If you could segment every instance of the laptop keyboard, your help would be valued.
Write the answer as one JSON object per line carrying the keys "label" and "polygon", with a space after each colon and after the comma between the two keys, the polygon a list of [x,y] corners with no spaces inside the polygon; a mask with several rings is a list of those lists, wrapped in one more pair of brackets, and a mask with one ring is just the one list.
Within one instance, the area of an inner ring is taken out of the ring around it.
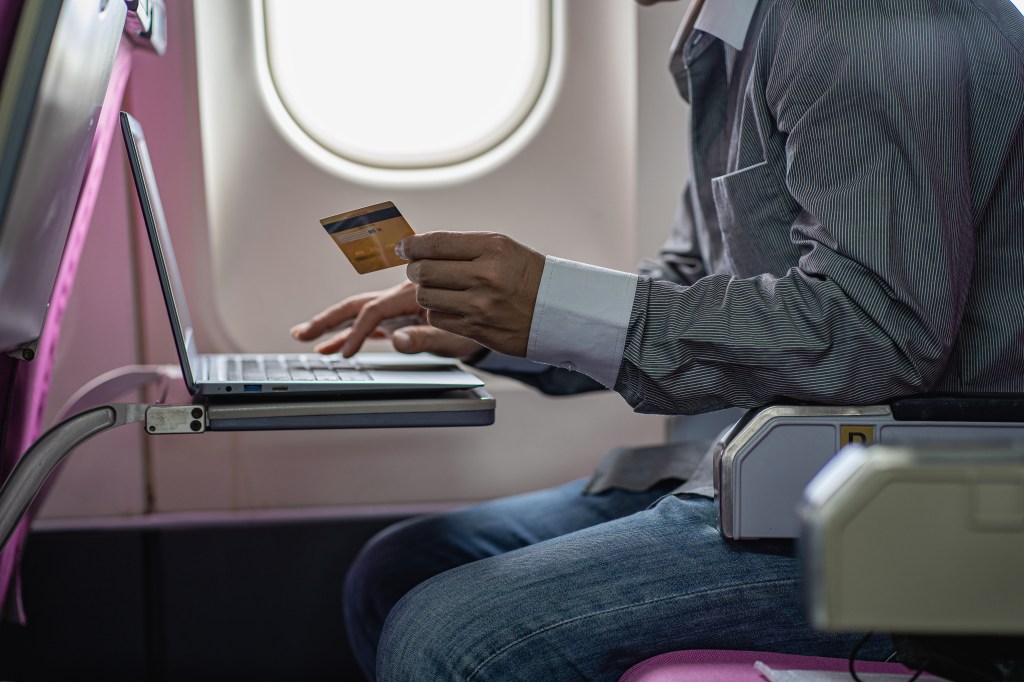
{"label": "laptop keyboard", "polygon": [[305,355],[247,355],[243,356],[218,356],[218,374],[228,381],[278,382],[289,381],[329,381],[333,382],[370,381],[371,377],[354,363],[339,356]]}

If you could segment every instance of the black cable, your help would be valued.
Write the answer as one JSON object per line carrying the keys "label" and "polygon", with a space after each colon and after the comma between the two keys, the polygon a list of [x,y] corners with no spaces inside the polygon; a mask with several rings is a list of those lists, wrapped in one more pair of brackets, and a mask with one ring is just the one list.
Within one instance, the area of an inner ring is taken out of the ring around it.
{"label": "black cable", "polygon": [[[873,637],[874,632],[868,632],[862,638],[852,649],[848,659],[848,668],[851,678],[856,682],[863,682],[856,673],[855,666],[857,656],[866,643]],[[907,682],[916,682],[925,670],[921,669],[916,671],[913,676]],[[890,661],[896,656],[898,652],[894,652],[886,661]]]}
{"label": "black cable", "polygon": [[848,659],[848,669],[852,679],[856,682],[863,682],[856,673],[855,668],[856,658],[863,646],[870,640],[874,633],[872,632],[867,632],[862,638],[852,649]]}

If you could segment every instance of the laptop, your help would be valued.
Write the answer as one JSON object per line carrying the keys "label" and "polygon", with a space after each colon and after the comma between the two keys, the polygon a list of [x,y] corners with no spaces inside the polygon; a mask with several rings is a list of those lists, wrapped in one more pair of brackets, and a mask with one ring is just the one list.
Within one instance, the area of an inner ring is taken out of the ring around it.
{"label": "laptop", "polygon": [[183,288],[142,127],[130,114],[120,112],[121,126],[144,219],[184,378],[191,394],[223,398],[265,397],[384,394],[409,394],[481,387],[484,382],[460,366],[457,361],[424,354],[408,355],[397,353],[360,353],[348,359],[336,355],[267,353],[259,354],[200,354],[196,348]]}

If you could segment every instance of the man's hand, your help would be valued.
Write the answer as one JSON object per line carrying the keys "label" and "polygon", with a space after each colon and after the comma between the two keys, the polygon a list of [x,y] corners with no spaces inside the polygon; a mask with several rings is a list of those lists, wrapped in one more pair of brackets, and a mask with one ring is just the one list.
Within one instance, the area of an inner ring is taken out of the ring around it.
{"label": "man's hand", "polygon": [[[300,341],[311,341],[330,331],[345,327],[330,338],[314,346],[317,352],[328,354],[340,351],[343,356],[350,357],[360,349],[367,338],[390,338],[396,350],[405,353],[429,352],[438,355],[466,360],[480,352],[483,348],[475,342],[426,325],[425,312],[416,302],[416,287],[409,281],[385,290],[365,293],[350,297],[316,315],[308,321],[291,328],[292,337]],[[387,323],[400,318],[411,325],[394,328]]]}
{"label": "man's hand", "polygon": [[399,244],[400,255],[412,261],[407,267],[407,278],[417,285],[416,300],[427,312],[427,321],[433,326],[473,340],[491,349],[511,355],[525,357],[536,298],[545,261],[543,255],[501,234],[482,233],[433,232],[404,238]]}

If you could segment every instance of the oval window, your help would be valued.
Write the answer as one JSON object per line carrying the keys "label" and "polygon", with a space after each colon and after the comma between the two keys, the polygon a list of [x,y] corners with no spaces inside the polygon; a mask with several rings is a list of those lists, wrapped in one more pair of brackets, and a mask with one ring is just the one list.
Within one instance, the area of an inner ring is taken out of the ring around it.
{"label": "oval window", "polygon": [[264,12],[267,54],[271,77],[281,101],[297,125],[321,146],[349,161],[381,168],[429,168],[453,165],[472,159],[496,147],[520,126],[537,102],[549,70],[552,37],[551,0],[341,0],[307,0],[299,5],[292,0],[264,0]]}

